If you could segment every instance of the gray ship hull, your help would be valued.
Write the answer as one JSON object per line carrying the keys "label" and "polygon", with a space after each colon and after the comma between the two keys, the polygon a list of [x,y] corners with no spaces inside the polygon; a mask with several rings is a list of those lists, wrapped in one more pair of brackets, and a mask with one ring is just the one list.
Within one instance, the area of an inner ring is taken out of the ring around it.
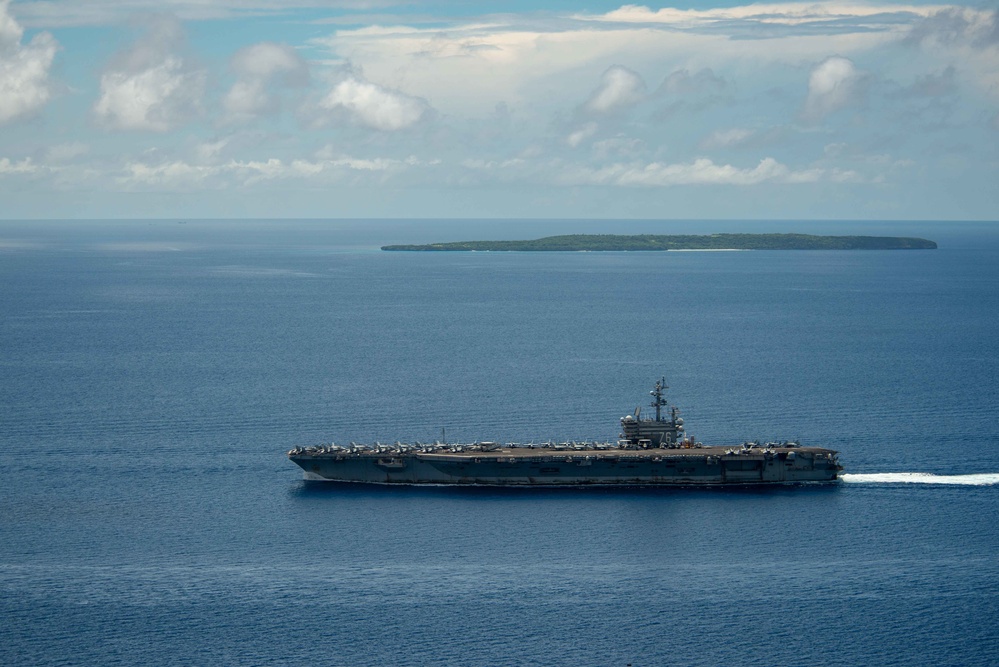
{"label": "gray ship hull", "polygon": [[466,451],[465,447],[437,448],[413,451],[385,448],[379,451],[358,451],[320,447],[291,450],[288,457],[304,470],[306,479],[326,481],[416,485],[553,486],[687,486],[787,484],[836,481],[840,470],[835,451],[822,448],[790,446],[718,447],[631,449],[612,447],[580,451],[550,447],[508,447],[479,451]]}

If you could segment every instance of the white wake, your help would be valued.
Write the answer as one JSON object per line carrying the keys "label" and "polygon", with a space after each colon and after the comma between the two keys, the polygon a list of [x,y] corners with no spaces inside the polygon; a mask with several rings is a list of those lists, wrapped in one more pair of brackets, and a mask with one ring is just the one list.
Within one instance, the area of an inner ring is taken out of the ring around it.
{"label": "white wake", "polygon": [[847,483],[893,483],[916,484],[953,485],[983,486],[992,485],[999,485],[999,473],[986,473],[955,475],[938,475],[930,473],[901,473],[842,474],[840,478]]}

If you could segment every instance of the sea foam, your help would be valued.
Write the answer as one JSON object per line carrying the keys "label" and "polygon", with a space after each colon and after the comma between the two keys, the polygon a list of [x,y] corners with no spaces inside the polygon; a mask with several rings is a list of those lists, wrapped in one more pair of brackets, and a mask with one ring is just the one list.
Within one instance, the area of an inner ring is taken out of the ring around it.
{"label": "sea foam", "polygon": [[986,486],[999,484],[999,473],[985,473],[954,475],[938,475],[931,473],[909,472],[846,474],[840,476],[845,483],[893,483],[916,484],[954,485]]}

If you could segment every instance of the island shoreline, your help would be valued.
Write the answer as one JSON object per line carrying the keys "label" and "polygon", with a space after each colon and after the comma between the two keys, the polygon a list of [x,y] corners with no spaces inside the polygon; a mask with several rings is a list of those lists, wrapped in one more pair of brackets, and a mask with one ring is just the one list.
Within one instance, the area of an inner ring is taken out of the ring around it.
{"label": "island shoreline", "polygon": [[578,234],[554,236],[531,240],[497,241],[471,241],[436,243],[417,245],[388,245],[380,247],[382,251],[437,252],[469,252],[473,251],[508,252],[545,252],[670,251],[809,250],[918,250],[937,249],[937,244],[931,240],[909,237],[863,236],[824,236],[800,234],[721,234],[699,235],[598,235]]}

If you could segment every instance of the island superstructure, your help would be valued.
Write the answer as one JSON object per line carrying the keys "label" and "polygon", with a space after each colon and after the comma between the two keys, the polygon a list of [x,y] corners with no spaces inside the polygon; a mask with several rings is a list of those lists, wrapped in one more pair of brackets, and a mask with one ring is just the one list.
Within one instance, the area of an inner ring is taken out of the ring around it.
{"label": "island superstructure", "polygon": [[288,458],[302,468],[306,480],[414,485],[553,486],[697,486],[778,484],[836,481],[841,470],[836,451],[819,447],[807,447],[795,442],[744,443],[734,446],[706,446],[687,435],[678,409],[665,400],[666,382],[662,378],[651,392],[655,417],[641,418],[641,409],[620,419],[622,431],[616,442],[558,442],[501,444],[496,442],[409,444],[404,443],[342,446],[334,444],[296,447],[288,452]]}

